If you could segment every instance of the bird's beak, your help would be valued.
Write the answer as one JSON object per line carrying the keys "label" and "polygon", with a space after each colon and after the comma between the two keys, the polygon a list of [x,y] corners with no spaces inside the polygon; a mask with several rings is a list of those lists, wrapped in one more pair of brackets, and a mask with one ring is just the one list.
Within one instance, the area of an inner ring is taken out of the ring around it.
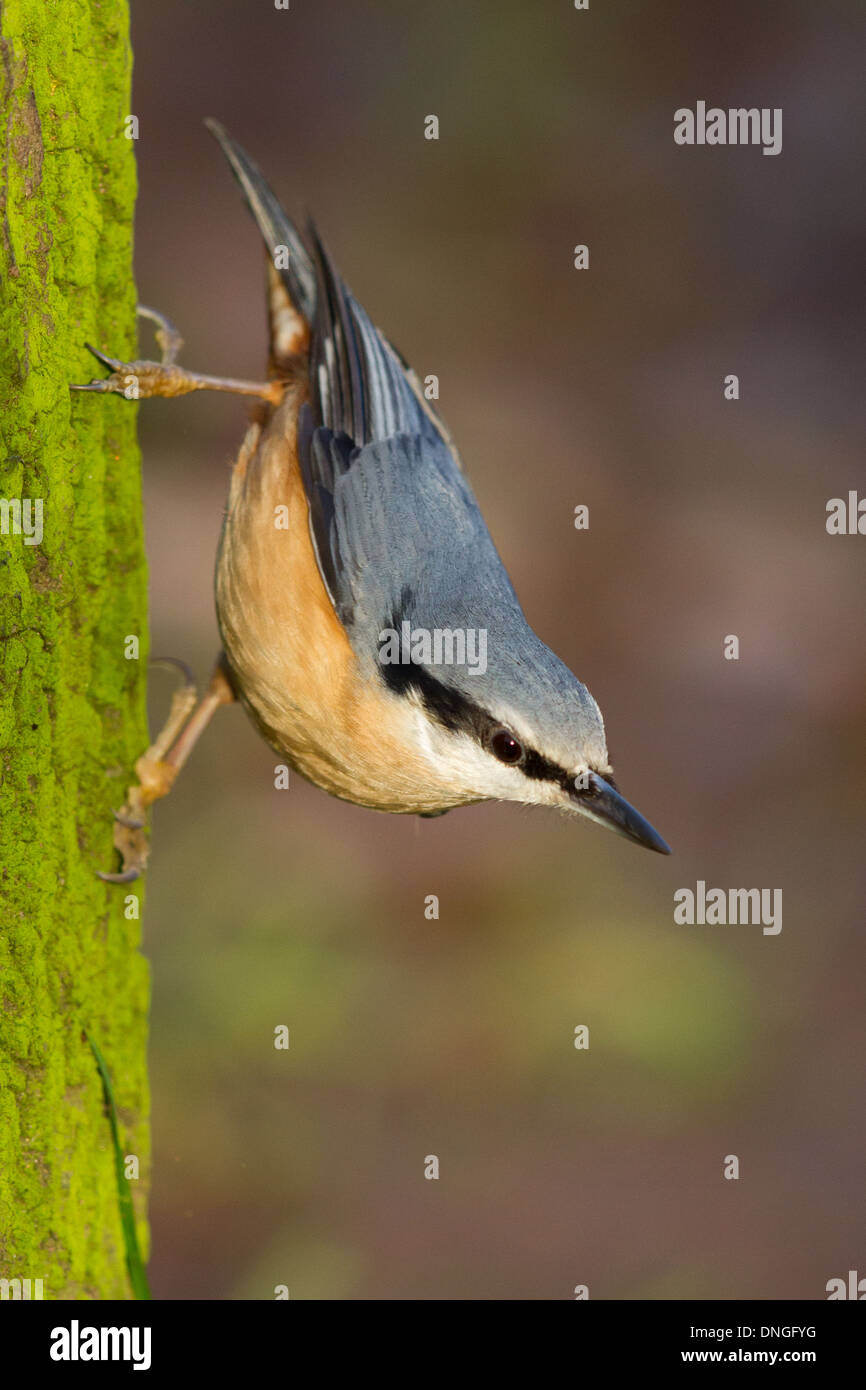
{"label": "bird's beak", "polygon": [[575,798],[576,808],[583,814],[600,824],[652,850],[666,855],[671,853],[669,846],[648,822],[621,796],[619,792],[596,773],[591,773],[589,777],[590,788]]}

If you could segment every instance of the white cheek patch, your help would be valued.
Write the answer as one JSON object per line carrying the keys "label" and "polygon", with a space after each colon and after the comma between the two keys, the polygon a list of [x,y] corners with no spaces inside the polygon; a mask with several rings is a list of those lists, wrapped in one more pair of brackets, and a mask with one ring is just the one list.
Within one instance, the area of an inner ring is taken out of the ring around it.
{"label": "white cheek patch", "polygon": [[411,734],[420,753],[431,761],[438,764],[441,759],[441,751],[438,745],[441,734],[437,738],[438,731],[424,712],[420,701],[413,692],[410,697],[411,723]]}
{"label": "white cheek patch", "polygon": [[433,722],[419,701],[413,698],[410,704],[411,728],[407,732],[409,741],[431,765],[431,772],[437,781],[446,782],[456,792],[463,792],[479,798],[519,800],[523,799],[519,782],[526,780],[515,775],[515,770],[499,764],[469,735],[457,732],[452,733]]}
{"label": "white cheek patch", "polygon": [[520,769],[501,763],[485,750],[469,735],[438,730],[419,712],[417,745],[431,761],[439,778],[444,777],[453,788],[478,798],[548,805],[555,804],[562,794],[557,784],[527,778]]}

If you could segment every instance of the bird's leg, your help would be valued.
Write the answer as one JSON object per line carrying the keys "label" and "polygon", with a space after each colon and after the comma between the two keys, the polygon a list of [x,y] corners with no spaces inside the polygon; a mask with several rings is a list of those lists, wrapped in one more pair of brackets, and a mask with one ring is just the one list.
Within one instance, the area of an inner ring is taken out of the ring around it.
{"label": "bird's leg", "polygon": [[152,397],[174,397],[198,390],[213,390],[259,397],[278,405],[284,385],[276,381],[256,383],[237,379],[216,377],[188,371],[177,364],[176,357],[183,344],[182,338],[170,321],[156,311],[140,305],[136,308],[139,316],[149,318],[158,325],[155,335],[161,350],[161,361],[137,360],[126,362],[107,356],[89,344],[84,344],[101,364],[110,370],[110,375],[83,385],[71,385],[71,390],[116,393],[132,401]]}
{"label": "bird's leg", "polygon": [[141,876],[150,850],[145,830],[148,806],[168,793],[197,740],[218,708],[233,701],[235,697],[222,658],[216,664],[208,689],[197,704],[197,691],[188,668],[177,662],[186,677],[185,685],[174,693],[168,719],[153,743],[134,765],[138,781],[128,788],[124,806],[115,814],[114,846],[122,857],[122,869],[117,873],[98,873],[99,878],[112,883],[131,883]]}

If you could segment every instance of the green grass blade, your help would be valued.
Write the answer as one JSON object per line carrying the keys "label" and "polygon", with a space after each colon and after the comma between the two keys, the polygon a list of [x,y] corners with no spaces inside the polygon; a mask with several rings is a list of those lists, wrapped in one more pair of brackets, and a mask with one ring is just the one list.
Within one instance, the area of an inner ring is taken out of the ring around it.
{"label": "green grass blade", "polygon": [[120,1143],[116,1107],[108,1067],[99,1049],[85,1029],[86,1037],[94,1056],[102,1080],[113,1142],[120,1214],[126,1251],[126,1262],[134,1295],[137,1300],[149,1300],[151,1296],[137,1237],[133,1205],[128,1181],[124,1172],[124,1158]]}

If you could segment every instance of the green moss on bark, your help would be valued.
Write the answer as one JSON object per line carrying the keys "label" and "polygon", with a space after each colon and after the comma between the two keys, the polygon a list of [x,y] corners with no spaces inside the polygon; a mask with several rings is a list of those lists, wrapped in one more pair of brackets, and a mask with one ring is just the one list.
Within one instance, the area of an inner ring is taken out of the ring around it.
{"label": "green moss on bark", "polygon": [[[130,103],[131,61],[126,0],[5,0],[0,9],[0,433],[0,498],[43,501],[42,543],[29,546],[0,508],[0,1230],[0,1275],[43,1280],[45,1298],[129,1298],[111,1139],[100,1078],[83,1028],[97,1041],[111,1072],[126,1152],[139,1157],[141,1176],[132,1186],[142,1243],[149,1157],[145,1058],[148,970],[140,951],[140,921],[125,916],[124,901],[141,889],[109,887],[95,878],[95,870],[113,868],[112,808],[122,803],[134,760],[145,746],[146,585],[134,406],[118,398],[70,394],[68,385],[94,375],[85,340],[118,355],[135,355],[131,230],[135,191],[134,145],[124,134]],[[141,660],[124,660],[125,635],[141,638]]]}

